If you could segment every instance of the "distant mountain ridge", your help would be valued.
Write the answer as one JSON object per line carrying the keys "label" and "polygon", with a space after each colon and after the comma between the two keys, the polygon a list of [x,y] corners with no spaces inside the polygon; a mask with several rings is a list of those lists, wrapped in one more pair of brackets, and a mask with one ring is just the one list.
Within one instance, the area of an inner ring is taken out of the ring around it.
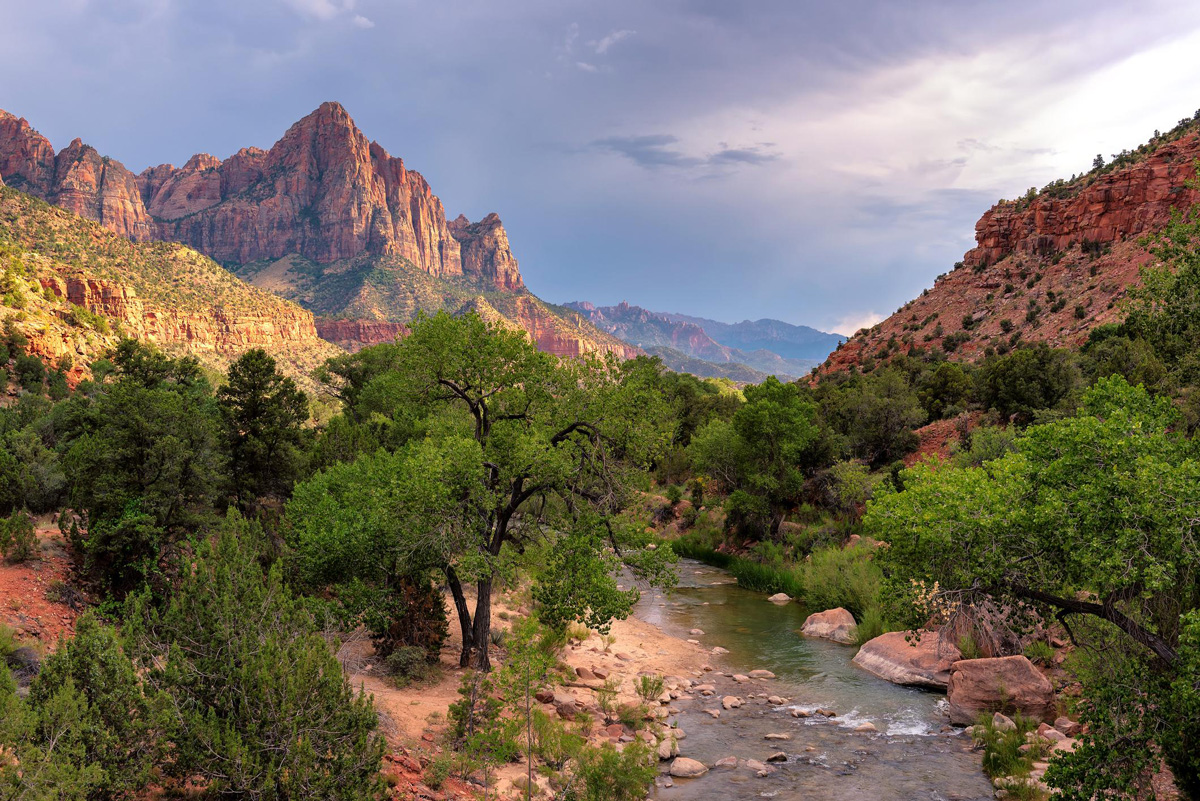
{"label": "distant mountain ridge", "polygon": [[657,312],[623,302],[615,306],[598,307],[586,300],[563,304],[585,316],[597,327],[628,343],[660,357],[667,366],[673,369],[711,377],[727,377],[740,382],[756,381],[772,374],[785,379],[793,379],[806,374],[844,340],[838,335],[821,332],[811,328],[768,319],[731,324],[687,315]]}
{"label": "distant mountain ridge", "polygon": [[806,326],[787,323],[776,319],[765,318],[754,321],[745,320],[737,323],[728,323],[676,313],[662,313],[668,319],[697,325],[716,341],[729,347],[745,351],[767,350],[787,359],[821,362],[847,338],[841,335],[825,332]]}
{"label": "distant mountain ridge", "polygon": [[416,312],[485,307],[527,332],[540,349],[566,357],[605,352],[628,358],[638,352],[573,313],[565,317],[526,289],[500,218],[492,213],[474,224],[461,216],[451,221],[426,179],[362,134],[341,104],[328,101],[292,126],[270,149],[244,148],[223,161],[207,154],[195,154],[181,168],[163,164],[136,174],[77,139],[59,152],[25,120],[0,109],[0,175],[10,186],[43,199],[135,241],[154,240],[181,242],[212,258],[248,282],[303,305],[319,315],[341,321],[362,320],[363,325],[321,323],[320,330],[331,336],[349,335],[342,345],[356,348],[395,335],[397,327],[366,323],[408,323]]}

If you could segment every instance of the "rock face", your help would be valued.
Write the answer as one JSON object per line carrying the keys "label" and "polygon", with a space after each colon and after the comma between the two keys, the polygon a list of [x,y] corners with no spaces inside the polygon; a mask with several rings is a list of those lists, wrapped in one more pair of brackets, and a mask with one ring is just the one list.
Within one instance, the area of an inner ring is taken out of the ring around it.
{"label": "rock face", "polygon": [[1056,709],[1054,692],[1050,681],[1036,669],[1026,657],[1018,655],[1005,657],[959,660],[952,665],[947,691],[947,697],[951,722],[963,725],[971,724],[983,712],[1018,713],[1045,721],[1054,721]]}
{"label": "rock face", "polygon": [[856,637],[856,623],[852,615],[848,610],[839,607],[810,615],[804,622],[801,631],[805,636],[827,639],[844,644],[854,644]]}
{"label": "rock face", "polygon": [[369,346],[393,342],[407,334],[407,328],[403,324],[383,321],[357,319],[315,318],[315,329],[318,336],[351,352],[355,352]]}
{"label": "rock face", "polygon": [[[464,280],[477,291],[512,297],[515,308],[500,315],[524,328],[541,349],[563,356],[613,352],[625,358],[639,353],[580,319],[571,322],[527,293],[505,229],[495,213],[474,224],[462,216],[448,223],[443,205],[426,180],[375,142],[368,141],[341,105],[330,101],[293,125],[271,149],[244,148],[223,161],[207,154],[196,154],[181,167],[160,164],[137,175],[77,139],[59,153],[24,120],[0,110],[0,173],[13,186],[94,221],[125,237],[181,242],[228,266],[260,265],[298,257],[342,275],[367,257],[403,263],[434,279]],[[364,323],[326,326],[331,340],[354,348],[392,339],[397,331]],[[421,290],[422,308],[430,312],[440,305],[437,287]],[[338,317],[367,317],[371,314],[316,306],[321,313]],[[380,314],[386,323],[406,322],[412,317]]]}
{"label": "rock face", "polygon": [[[1140,282],[1139,268],[1152,259],[1138,239],[1163,228],[1173,211],[1200,203],[1200,190],[1186,185],[1195,175],[1194,160],[1200,156],[1200,120],[1194,120],[1145,148],[1133,163],[1084,176],[1058,187],[1050,187],[1031,199],[999,202],[984,214],[975,226],[976,245],[955,268],[937,277],[930,288],[881,323],[852,337],[833,353],[821,369],[835,371],[859,365],[868,357],[880,362],[916,347],[944,349],[952,359],[970,361],[982,357],[987,346],[995,347],[1019,333],[1022,341],[1065,346],[1081,344],[1095,326],[1124,319],[1120,304],[1128,288]],[[1031,303],[1036,304],[1036,314],[1030,315]]]}
{"label": "rock face", "polygon": [[921,632],[911,643],[907,641],[905,632],[890,632],[875,638],[864,644],[852,660],[858,666],[879,677],[896,684],[939,690],[945,690],[949,682],[951,667],[961,659],[961,653],[953,644],[943,641],[939,634],[931,632]]}

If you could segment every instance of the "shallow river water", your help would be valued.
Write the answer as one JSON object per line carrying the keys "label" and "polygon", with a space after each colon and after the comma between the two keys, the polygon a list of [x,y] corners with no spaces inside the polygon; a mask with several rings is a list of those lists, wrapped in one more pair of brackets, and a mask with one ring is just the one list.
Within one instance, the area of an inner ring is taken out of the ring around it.
{"label": "shallow river water", "polygon": [[[675,779],[671,787],[658,787],[653,797],[662,800],[775,798],[781,801],[824,799],[835,801],[883,801],[917,799],[936,801],[981,801],[992,798],[992,788],[980,768],[979,757],[969,751],[969,740],[958,732],[944,733],[943,695],[895,686],[853,666],[854,648],[798,635],[807,612],[798,603],[778,606],[765,600],[765,595],[740,589],[726,572],[685,559],[679,564],[680,586],[670,594],[645,592],[635,615],[673,635],[687,639],[692,628],[706,632],[697,638],[706,646],[723,646],[730,653],[706,659],[719,672],[746,672],[761,668],[775,672],[777,679],[734,687],[729,680],[716,675],[717,697],[676,702],[676,723],[687,735],[680,743],[681,754],[709,765],[726,756],[762,760],[780,750],[789,756],[772,775],[760,778],[750,768],[716,769],[697,779]],[[727,692],[744,698],[750,693],[773,693],[791,700],[777,707],[760,698],[748,699],[745,707],[725,711],[715,720],[702,710],[720,708],[719,697]],[[793,705],[809,711],[821,707],[838,712],[835,718],[791,716]],[[853,732],[854,727],[868,720],[875,725],[879,734]],[[774,742],[763,739],[766,733],[789,733],[791,740]]]}

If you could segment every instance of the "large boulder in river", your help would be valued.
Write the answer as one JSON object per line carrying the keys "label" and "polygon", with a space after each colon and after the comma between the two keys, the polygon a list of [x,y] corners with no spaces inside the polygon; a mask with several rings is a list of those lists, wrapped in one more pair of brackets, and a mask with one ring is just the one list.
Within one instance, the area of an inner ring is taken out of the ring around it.
{"label": "large boulder in river", "polygon": [[701,776],[708,772],[708,768],[703,764],[693,759],[682,757],[676,757],[671,765],[669,772],[671,776],[678,778],[693,778]]}
{"label": "large boulder in river", "polygon": [[1056,714],[1055,694],[1050,681],[1023,655],[961,660],[952,665],[947,692],[950,718],[953,723],[968,725],[974,722],[981,713],[1001,712],[1011,714],[1018,712],[1025,716],[1045,721],[1053,721]]}
{"label": "large boulder in river", "polygon": [[856,637],[856,623],[851,613],[846,609],[839,607],[809,615],[802,626],[801,633],[806,636],[825,639],[844,644],[854,644]]}
{"label": "large boulder in river", "polygon": [[961,659],[961,653],[957,647],[946,641],[936,632],[923,631],[915,634],[911,632],[894,632],[886,633],[869,641],[863,645],[853,659],[858,666],[879,677],[896,684],[940,690],[945,690],[949,682],[951,666]]}

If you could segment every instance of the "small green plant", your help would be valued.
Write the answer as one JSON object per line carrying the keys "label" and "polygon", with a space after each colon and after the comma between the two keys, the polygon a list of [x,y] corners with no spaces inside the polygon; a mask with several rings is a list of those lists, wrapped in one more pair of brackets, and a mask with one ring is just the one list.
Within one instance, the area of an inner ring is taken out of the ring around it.
{"label": "small green plant", "polygon": [[598,748],[585,748],[580,753],[577,762],[577,781],[568,788],[562,797],[567,801],[640,801],[645,798],[657,771],[657,761],[648,747],[639,740],[635,740],[619,752],[611,745],[607,743]]}
{"label": "small green plant", "polygon": [[506,629],[498,628],[493,628],[489,634],[489,639],[492,645],[498,648],[503,648],[506,641],[508,632]]}
{"label": "small green plant", "polygon": [[1043,640],[1035,640],[1024,647],[1024,655],[1032,662],[1039,663],[1045,665],[1051,664],[1055,655],[1055,650],[1049,643]]}
{"label": "small green plant", "polygon": [[983,746],[982,766],[986,774],[993,779],[1004,776],[1028,776],[1034,760],[1042,755],[1042,748],[1037,744],[1023,752],[1020,748],[1028,743],[1027,734],[1036,729],[1037,722],[1019,714],[1012,718],[1015,728],[1005,729],[996,726],[992,715],[984,714],[979,719],[973,731],[973,738],[976,743]]}
{"label": "small green plant", "polygon": [[617,717],[620,723],[632,730],[636,730],[645,718],[648,712],[648,708],[642,704],[624,704],[619,707],[617,711]]}
{"label": "small green plant", "polygon": [[444,754],[434,757],[425,768],[423,778],[425,784],[432,789],[439,790],[449,777],[453,766],[451,758]]}
{"label": "small green plant", "polygon": [[664,681],[662,676],[655,674],[646,674],[638,677],[635,683],[636,690],[639,696],[648,701],[655,701],[664,693]]}
{"label": "small green plant", "polygon": [[681,501],[683,496],[683,489],[677,485],[669,485],[666,489],[664,494],[668,502],[672,508],[678,505]]}
{"label": "small green plant", "polygon": [[427,678],[431,671],[431,667],[426,650],[416,646],[399,646],[386,658],[384,663],[387,671],[397,686],[403,687],[413,682],[417,682]]}
{"label": "small green plant", "polygon": [[603,686],[596,691],[598,705],[607,718],[611,718],[617,710],[616,698],[619,687],[619,682],[613,678],[609,678],[604,681]]}
{"label": "small green plant", "polygon": [[0,521],[0,554],[12,562],[23,562],[35,557],[38,550],[38,545],[33,518],[26,510],[15,511],[7,520]]}
{"label": "small green plant", "polygon": [[962,659],[977,659],[983,656],[982,651],[974,636],[970,633],[965,633],[959,639],[957,645],[962,655]]}

